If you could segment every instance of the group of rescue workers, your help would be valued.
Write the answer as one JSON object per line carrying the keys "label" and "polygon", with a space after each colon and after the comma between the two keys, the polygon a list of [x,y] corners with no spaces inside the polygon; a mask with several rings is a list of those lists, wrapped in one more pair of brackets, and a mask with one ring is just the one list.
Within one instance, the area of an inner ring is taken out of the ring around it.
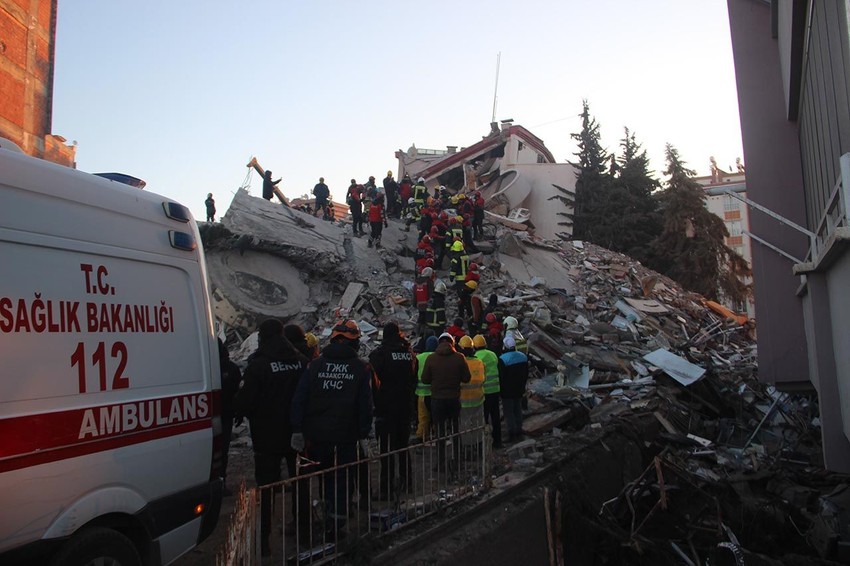
{"label": "group of rescue workers", "polygon": [[[289,478],[337,466],[344,466],[365,457],[361,441],[374,433],[381,455],[396,451],[397,457],[382,457],[378,493],[373,495],[367,485],[359,493],[381,500],[397,499],[413,485],[411,464],[406,450],[411,442],[437,441],[437,466],[451,475],[455,473],[460,442],[452,442],[453,455],[444,453],[447,437],[490,424],[493,447],[502,447],[501,411],[505,419],[510,442],[522,436],[522,402],[529,370],[526,343],[513,316],[500,317],[496,295],[491,295],[486,306],[477,294],[479,274],[466,251],[482,228],[476,214],[480,193],[467,198],[447,197],[443,188],[430,197],[421,177],[414,185],[407,176],[397,185],[389,172],[382,192],[371,179],[362,189],[353,179],[348,196],[355,234],[363,235],[362,202],[369,201],[367,216],[371,226],[369,244],[380,248],[381,228],[387,225],[387,215],[409,214],[418,221],[419,239],[415,256],[417,278],[412,292],[419,312],[419,340],[413,346],[393,321],[383,326],[380,344],[369,353],[368,360],[359,358],[361,331],[355,320],[342,319],[332,328],[328,344],[320,350],[318,339],[298,326],[270,318],[259,325],[257,350],[251,355],[232,403],[235,420],[249,419],[258,487],[281,481],[281,460],[285,460]],[[326,533],[336,535],[346,522],[351,501],[353,476],[343,468],[324,474]],[[310,531],[310,489],[296,489],[293,519],[285,528],[304,539]],[[457,316],[449,326],[446,311],[447,283],[435,276],[445,256],[449,257],[449,281],[458,294]],[[261,490],[261,552],[269,554],[272,489]],[[239,373],[222,348],[222,371]],[[410,194],[406,212],[398,206]]]}

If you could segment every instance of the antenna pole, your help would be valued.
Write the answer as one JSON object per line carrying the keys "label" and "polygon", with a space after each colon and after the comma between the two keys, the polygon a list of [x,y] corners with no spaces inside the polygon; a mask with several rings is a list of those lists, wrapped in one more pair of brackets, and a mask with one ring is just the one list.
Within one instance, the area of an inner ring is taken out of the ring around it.
{"label": "antenna pole", "polygon": [[499,77],[500,62],[501,52],[497,53],[497,64],[495,84],[494,94],[493,109],[492,114],[491,123],[495,121],[497,102],[498,83]]}

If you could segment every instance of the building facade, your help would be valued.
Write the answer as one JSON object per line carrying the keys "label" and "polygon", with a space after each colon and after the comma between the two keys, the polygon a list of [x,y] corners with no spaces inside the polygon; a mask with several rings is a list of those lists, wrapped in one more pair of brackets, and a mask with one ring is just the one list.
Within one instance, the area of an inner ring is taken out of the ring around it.
{"label": "building facade", "polygon": [[75,146],[66,144],[64,137],[52,135],[52,106],[57,0],[0,0],[0,96],[0,136],[10,140],[23,149],[25,153],[71,167],[75,167]]}
{"label": "building facade", "polygon": [[850,472],[850,327],[845,323],[850,311],[850,266],[848,214],[850,199],[850,9],[846,0],[727,0],[739,102],[749,198],[771,212],[751,210],[751,232],[773,246],[755,245],[752,250],[758,336],[759,378],[783,389],[814,388],[818,394],[824,463],[831,470]]}

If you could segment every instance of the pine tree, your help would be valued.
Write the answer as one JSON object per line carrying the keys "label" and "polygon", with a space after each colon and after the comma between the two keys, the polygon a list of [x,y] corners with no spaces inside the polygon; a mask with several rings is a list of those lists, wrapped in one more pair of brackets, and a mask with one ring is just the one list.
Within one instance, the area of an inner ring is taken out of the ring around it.
{"label": "pine tree", "polygon": [[663,191],[659,196],[663,217],[663,228],[661,234],[652,242],[651,249],[650,266],[679,282],[684,287],[716,301],[721,295],[737,302],[743,301],[749,293],[749,285],[743,283],[742,278],[750,276],[750,271],[744,259],[725,244],[725,239],[729,234],[722,219],[708,211],[705,206],[705,195],[703,189],[693,178],[695,171],[688,169],[673,146],[668,143],[666,147],[667,168],[664,172],[669,178]]}
{"label": "pine tree", "polygon": [[598,123],[590,114],[588,101],[583,99],[582,122],[582,131],[570,135],[577,143],[579,151],[573,155],[579,158],[577,163],[571,163],[577,170],[577,177],[575,185],[575,201],[573,238],[587,240],[604,246],[599,237],[603,231],[600,223],[603,219],[600,210],[607,200],[605,192],[610,186],[610,176],[607,171],[608,153],[602,146]]}
{"label": "pine tree", "polygon": [[645,261],[649,256],[649,247],[653,239],[661,233],[661,217],[657,210],[657,202],[652,193],[660,187],[660,183],[650,174],[649,161],[646,152],[636,140],[635,134],[626,127],[624,138],[620,140],[621,153],[616,160],[612,160],[612,172],[614,176],[614,198],[618,209],[611,211],[617,219],[617,229],[614,233],[615,239],[611,249],[625,253],[638,260]]}

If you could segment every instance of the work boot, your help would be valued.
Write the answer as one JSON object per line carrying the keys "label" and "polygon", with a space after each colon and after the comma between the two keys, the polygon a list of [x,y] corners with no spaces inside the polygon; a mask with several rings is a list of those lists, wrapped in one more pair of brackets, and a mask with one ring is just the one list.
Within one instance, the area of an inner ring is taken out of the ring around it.
{"label": "work boot", "polygon": [[376,239],[375,246],[377,248],[381,248],[381,241],[380,237]]}

